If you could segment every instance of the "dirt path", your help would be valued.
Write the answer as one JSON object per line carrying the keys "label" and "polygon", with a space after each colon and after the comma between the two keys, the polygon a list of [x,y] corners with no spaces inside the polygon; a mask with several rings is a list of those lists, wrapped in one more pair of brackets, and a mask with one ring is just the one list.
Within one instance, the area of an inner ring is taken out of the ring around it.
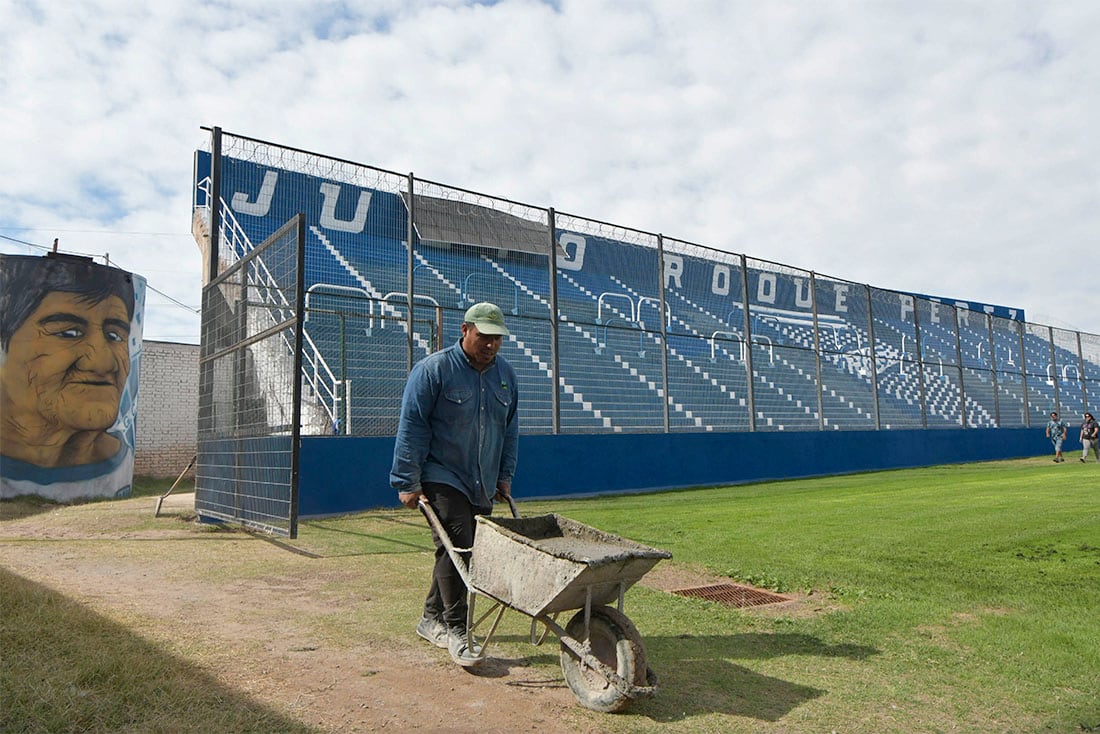
{"label": "dirt path", "polygon": [[[517,660],[490,660],[474,676],[452,664],[444,651],[427,645],[411,634],[399,641],[365,632],[349,645],[347,634],[330,634],[324,624],[333,624],[331,611],[370,603],[359,588],[333,582],[350,575],[338,560],[313,561],[311,573],[293,573],[294,554],[242,534],[196,543],[196,528],[171,514],[186,514],[192,495],[170,497],[155,527],[112,533],[120,513],[144,513],[151,517],[154,500],[147,498],[55,509],[0,522],[0,564],[18,575],[49,587],[199,665],[222,684],[324,731],[600,732],[598,715],[579,708],[559,675],[551,678]],[[216,571],[241,562],[245,553],[269,554],[270,572],[250,579]],[[203,555],[199,560],[193,551],[201,546]]]}

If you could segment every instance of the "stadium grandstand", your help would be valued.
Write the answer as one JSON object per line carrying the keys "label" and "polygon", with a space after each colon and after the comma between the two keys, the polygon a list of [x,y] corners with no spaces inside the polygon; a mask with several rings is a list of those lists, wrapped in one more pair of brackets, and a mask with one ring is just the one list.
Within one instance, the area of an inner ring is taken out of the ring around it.
{"label": "stadium grandstand", "polygon": [[195,153],[194,233],[207,259],[204,295],[197,506],[201,514],[244,521],[293,535],[297,514],[328,514],[396,504],[386,480],[403,385],[413,363],[457,338],[464,310],[477,301],[497,302],[510,322],[501,353],[515,368],[520,384],[521,463],[516,494],[547,496],[670,488],[1033,455],[1045,450],[1035,435],[1052,409],[1075,417],[1100,396],[1100,337],[1026,322],[1023,309],[887,290],[533,205],[529,205],[212,129],[210,147]]}

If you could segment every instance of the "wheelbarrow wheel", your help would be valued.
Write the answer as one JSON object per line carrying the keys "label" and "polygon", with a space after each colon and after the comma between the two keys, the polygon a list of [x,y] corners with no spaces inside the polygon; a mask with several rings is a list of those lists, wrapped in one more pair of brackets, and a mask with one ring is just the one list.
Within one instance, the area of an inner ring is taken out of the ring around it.
{"label": "wheelbarrow wheel", "polygon": [[[592,656],[615,671],[624,681],[635,686],[645,686],[647,682],[647,666],[643,643],[636,627],[626,616],[617,610],[606,606],[598,606],[591,609],[588,640]],[[565,680],[580,704],[590,709],[602,712],[618,712],[624,710],[633,699],[628,692],[620,689],[601,673],[587,665],[565,645],[561,644],[560,660]],[[565,629],[569,636],[583,643],[585,639],[585,627],[584,610],[580,610],[570,621]]]}

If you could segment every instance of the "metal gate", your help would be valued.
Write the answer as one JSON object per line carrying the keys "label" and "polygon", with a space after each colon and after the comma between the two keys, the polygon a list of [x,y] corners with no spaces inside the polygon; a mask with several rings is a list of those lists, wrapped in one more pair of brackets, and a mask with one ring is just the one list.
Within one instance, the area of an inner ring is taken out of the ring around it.
{"label": "metal gate", "polygon": [[212,262],[226,266],[203,289],[198,442],[195,507],[199,517],[234,522],[295,539],[297,533],[301,381],[295,377],[301,374],[303,293],[302,281],[305,221],[298,215],[255,248],[233,236],[232,213],[219,226],[221,251],[212,255]]}

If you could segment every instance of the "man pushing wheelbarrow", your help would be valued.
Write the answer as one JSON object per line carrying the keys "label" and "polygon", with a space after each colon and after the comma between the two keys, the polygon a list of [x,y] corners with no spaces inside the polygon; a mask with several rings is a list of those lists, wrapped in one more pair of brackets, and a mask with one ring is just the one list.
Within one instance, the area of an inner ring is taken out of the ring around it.
{"label": "man pushing wheelbarrow", "polygon": [[[411,370],[403,395],[390,481],[404,507],[414,508],[425,500],[437,515],[451,543],[468,550],[474,542],[475,516],[491,514],[493,499],[509,500],[517,460],[518,430],[517,410],[518,394],[516,375],[507,361],[497,355],[504,336],[509,336],[500,307],[488,302],[473,305],[465,312],[460,341],[419,361]],[[469,667],[481,661],[480,650],[473,650],[467,639],[467,586],[437,531],[432,527],[436,549],[432,580],[416,633],[438,647],[447,648],[456,664]]]}
{"label": "man pushing wheelbarrow", "polygon": [[[466,310],[460,342],[424,359],[413,368],[404,393],[390,482],[405,507],[420,507],[429,521],[436,546],[432,583],[416,633],[439,647],[446,647],[455,663],[470,668],[485,660],[485,650],[506,608],[532,617],[532,642],[540,645],[549,629],[561,639],[561,667],[566,681],[581,705],[600,711],[621,711],[633,700],[656,692],[656,675],[648,668],[640,634],[623,612],[624,591],[669,554],[554,515],[520,519],[511,495],[511,482],[516,465],[518,430],[516,419],[517,389],[514,371],[497,353],[507,330],[499,307],[483,302]],[[513,520],[488,520],[494,499],[510,503]],[[474,615],[477,596],[488,598],[490,609],[479,618]],[[559,612],[579,609],[564,628],[556,623]]]}

